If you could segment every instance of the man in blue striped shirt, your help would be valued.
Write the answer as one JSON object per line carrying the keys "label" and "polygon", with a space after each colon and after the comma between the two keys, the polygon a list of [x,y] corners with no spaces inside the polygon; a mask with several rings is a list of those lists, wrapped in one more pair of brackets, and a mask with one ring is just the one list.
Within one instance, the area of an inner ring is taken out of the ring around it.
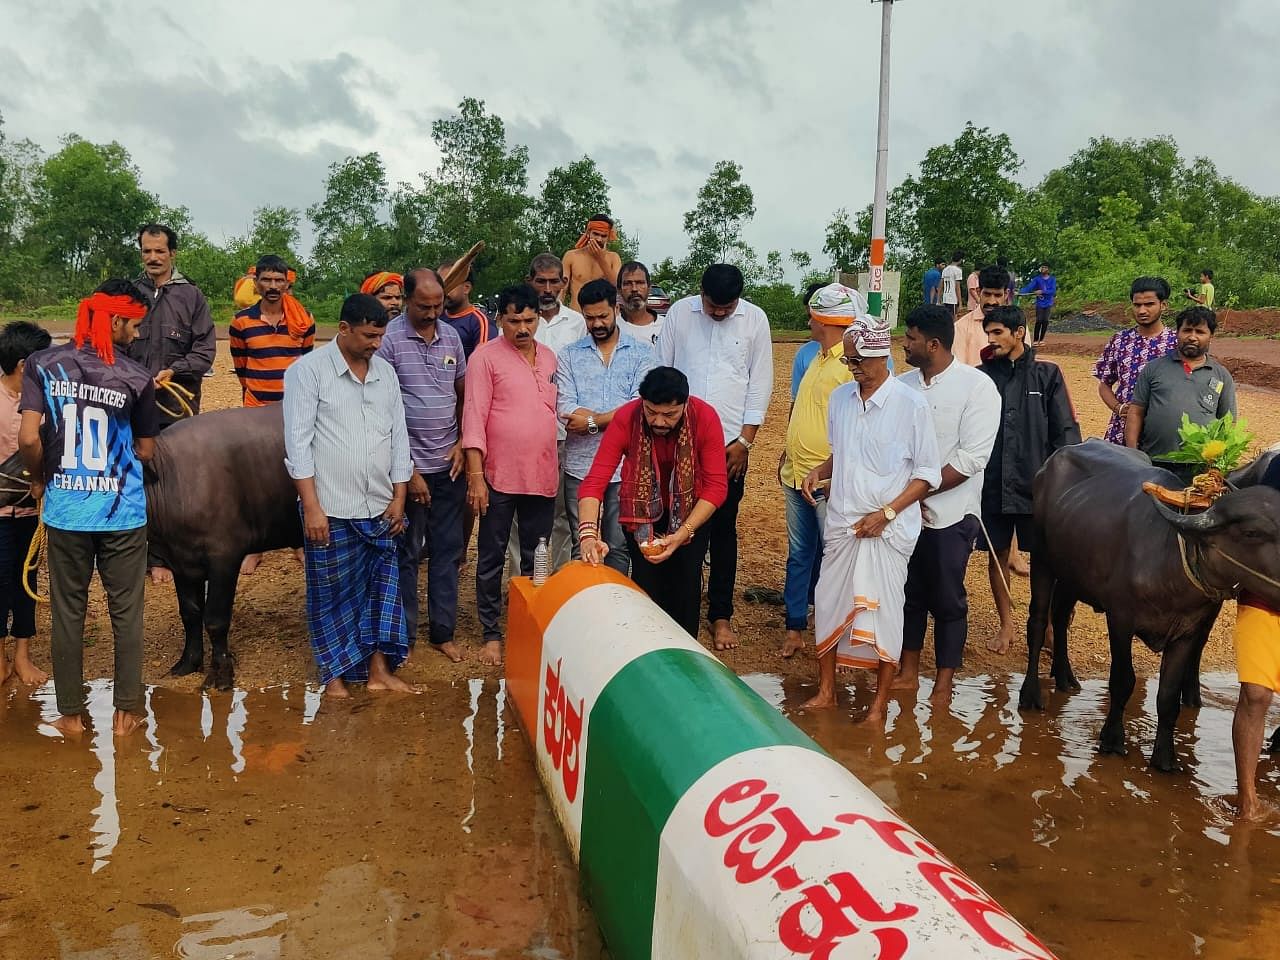
{"label": "man in blue striped shirt", "polygon": [[456,663],[464,658],[453,638],[456,629],[459,570],[464,544],[463,514],[466,491],[459,431],[467,366],[463,341],[451,324],[438,322],[444,305],[443,281],[435,270],[420,267],[404,276],[404,313],[390,322],[378,352],[396,371],[404,403],[410,451],[415,470],[410,482],[405,534],[400,540],[398,551],[400,589],[411,649],[417,641],[419,617],[418,587],[420,562],[425,550],[428,557],[427,596],[430,645]]}
{"label": "man in blue striped shirt", "polygon": [[[578,521],[578,489],[589,471],[601,441],[601,431],[609,425],[617,408],[639,396],[639,385],[648,371],[659,364],[651,346],[621,332],[617,316],[617,289],[605,279],[595,279],[582,286],[577,297],[589,335],[559,350],[555,380],[558,389],[557,414],[565,423],[567,434],[564,450],[564,504],[569,519],[572,557],[580,560]],[[601,515],[603,521],[598,535],[610,548],[604,562],[626,575],[630,570],[629,557],[619,518],[620,474],[616,471],[606,490]]]}
{"label": "man in blue striped shirt", "polygon": [[400,599],[396,539],[403,529],[407,488],[413,473],[402,397],[394,369],[376,353],[388,322],[384,307],[370,295],[354,294],[343,303],[337,335],[331,343],[303,357],[286,370],[283,406],[287,469],[299,492],[305,539],[306,603],[309,633],[326,696],[347,698],[346,682],[367,682],[369,690],[412,691],[395,673],[409,652]]}

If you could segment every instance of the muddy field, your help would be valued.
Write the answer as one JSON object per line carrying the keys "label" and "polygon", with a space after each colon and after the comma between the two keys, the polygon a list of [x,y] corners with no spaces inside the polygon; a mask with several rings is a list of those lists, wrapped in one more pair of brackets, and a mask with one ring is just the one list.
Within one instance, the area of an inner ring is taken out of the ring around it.
{"label": "muddy field", "polygon": [[[735,621],[743,642],[739,649],[723,655],[725,662],[739,673],[774,672],[802,681],[810,680],[816,667],[811,660],[783,661],[778,654],[783,624],[781,607],[744,601],[742,594],[752,586],[780,590],[784,579],[786,542],[783,500],[774,474],[783,442],[789,394],[789,370],[798,343],[775,344],[775,388],[769,416],[753,455],[740,517],[740,561]],[[250,689],[315,677],[303,616],[304,588],[302,570],[287,551],[269,555],[255,574],[241,579],[230,643],[238,658],[237,683]],[[183,689],[197,689],[200,678],[169,679],[166,673],[180,652],[182,632],[173,587],[147,584],[145,682]],[[474,541],[463,568],[458,636],[470,655],[461,665],[450,664],[424,646],[405,668],[405,677],[413,682],[499,675],[499,670],[482,668],[475,658],[479,637],[474,602]],[[985,555],[976,555],[970,565],[971,636],[965,671],[1003,673],[1025,669],[1025,652],[1020,646],[1001,657],[985,651],[984,642],[995,630],[997,621],[986,577]],[[1069,354],[1046,354],[1063,364],[1085,435],[1101,435],[1106,422],[1088,358],[1072,354],[1079,348],[1072,342]],[[1085,677],[1102,675],[1108,662],[1103,618],[1082,608],[1076,618],[1071,647],[1077,672]],[[103,598],[95,585],[86,630],[86,677],[108,677],[111,673],[110,629]],[[1240,407],[1263,445],[1280,440],[1280,400],[1268,391],[1241,389]],[[238,404],[240,395],[224,342],[220,343],[215,376],[205,381],[205,410]],[[1205,656],[1205,668],[1227,669],[1233,664],[1229,639],[1235,609],[1229,604],[1215,629]],[[1026,579],[1013,578],[1012,587],[1019,616],[1024,616],[1030,588]],[[1156,658],[1139,649],[1138,672],[1149,673],[1156,668]],[[48,654],[40,640],[36,648],[43,662]],[[898,352],[898,370],[906,369]],[[47,638],[47,620],[39,634]]]}

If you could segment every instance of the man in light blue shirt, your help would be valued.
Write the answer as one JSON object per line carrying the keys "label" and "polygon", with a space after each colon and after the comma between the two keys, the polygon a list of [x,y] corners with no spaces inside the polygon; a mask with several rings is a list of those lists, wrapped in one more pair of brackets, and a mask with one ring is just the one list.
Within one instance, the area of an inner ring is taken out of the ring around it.
{"label": "man in light blue shirt", "polygon": [[[580,543],[578,525],[578,491],[582,480],[586,477],[599,446],[603,429],[610,423],[617,408],[639,396],[639,386],[647,372],[658,364],[651,346],[621,333],[617,321],[617,289],[604,278],[587,282],[578,292],[578,301],[589,335],[560,349],[555,380],[558,390],[557,413],[566,425],[567,435],[564,450],[564,506],[570,520],[572,558],[580,559]],[[629,572],[629,557],[619,518],[619,474],[615,472],[604,496],[600,537],[610,547],[604,562],[625,574]]]}
{"label": "man in light blue shirt", "polygon": [[404,528],[407,491],[413,472],[403,399],[395,370],[377,354],[388,320],[384,307],[370,295],[356,293],[344,301],[335,340],[297,361],[286,370],[283,406],[287,469],[298,490],[304,529],[307,619],[314,652],[327,697],[348,697],[346,682],[367,682],[368,689],[411,692],[410,686],[393,674],[408,655],[408,638],[400,595],[396,539]]}

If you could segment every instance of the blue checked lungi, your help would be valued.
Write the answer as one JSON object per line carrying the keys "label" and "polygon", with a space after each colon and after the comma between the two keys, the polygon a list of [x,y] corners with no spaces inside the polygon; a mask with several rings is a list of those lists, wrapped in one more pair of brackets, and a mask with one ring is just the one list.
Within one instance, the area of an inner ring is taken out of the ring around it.
{"label": "blue checked lungi", "polygon": [[353,682],[368,681],[370,659],[376,651],[383,654],[391,671],[397,669],[408,655],[408,636],[400,597],[396,539],[387,533],[387,522],[381,517],[366,519],[341,519],[329,517],[329,546],[305,543],[306,603],[309,632],[322,684],[337,678]]}

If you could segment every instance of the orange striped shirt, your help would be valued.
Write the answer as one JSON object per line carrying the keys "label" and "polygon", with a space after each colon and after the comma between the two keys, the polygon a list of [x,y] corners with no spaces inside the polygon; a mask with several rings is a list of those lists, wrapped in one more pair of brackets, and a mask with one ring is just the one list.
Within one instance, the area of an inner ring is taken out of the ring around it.
{"label": "orange striped shirt", "polygon": [[302,338],[291,336],[284,315],[274,324],[262,316],[261,302],[237,313],[232,319],[229,331],[230,350],[235,371],[242,385],[244,406],[249,407],[262,406],[281,401],[283,397],[285,370],[298,359],[313,349],[316,330],[314,319]]}

